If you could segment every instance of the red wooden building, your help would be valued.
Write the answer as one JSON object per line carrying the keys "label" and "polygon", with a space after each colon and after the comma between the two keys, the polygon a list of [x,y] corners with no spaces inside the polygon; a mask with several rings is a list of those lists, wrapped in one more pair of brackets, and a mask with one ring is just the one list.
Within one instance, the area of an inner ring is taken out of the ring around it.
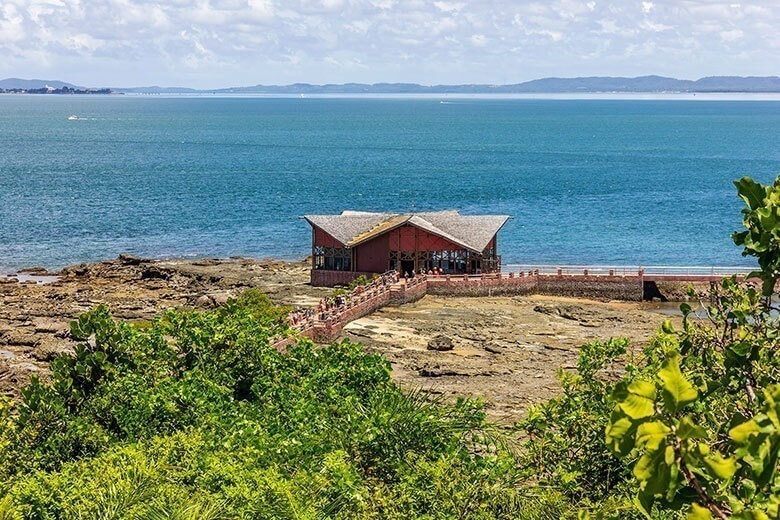
{"label": "red wooden building", "polygon": [[457,274],[474,274],[500,270],[501,259],[497,252],[497,233],[510,217],[503,215],[461,215],[456,211],[399,214],[344,211],[338,215],[307,215],[302,217],[312,225],[312,260],[311,283],[317,286],[329,286],[348,283],[361,274],[381,273],[395,268],[400,274],[432,270],[435,266],[444,273]]}

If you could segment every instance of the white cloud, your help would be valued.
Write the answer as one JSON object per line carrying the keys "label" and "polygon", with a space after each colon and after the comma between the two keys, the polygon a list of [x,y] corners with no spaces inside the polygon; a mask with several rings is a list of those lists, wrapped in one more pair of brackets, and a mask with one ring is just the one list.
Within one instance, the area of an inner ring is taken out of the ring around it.
{"label": "white cloud", "polygon": [[687,77],[718,73],[749,74],[777,74],[780,15],[775,0],[609,0],[486,0],[478,2],[459,0],[110,0],[2,0],[0,8],[0,76],[47,76],[92,85],[148,84],[181,84],[185,79],[194,86],[214,86],[301,81],[322,82],[368,81],[467,82],[515,82],[544,76],[665,74]]}
{"label": "white cloud", "polygon": [[487,45],[488,41],[484,34],[475,34],[470,37],[470,41],[474,46],[479,47],[483,47]]}
{"label": "white cloud", "polygon": [[648,20],[644,20],[640,25],[640,27],[648,31],[657,32],[667,31],[673,29],[673,26],[654,22]]}
{"label": "white cloud", "polygon": [[741,39],[744,35],[743,31],[738,29],[733,29],[735,30],[724,31],[720,33],[721,39],[727,42],[732,42]]}
{"label": "white cloud", "polygon": [[91,35],[82,33],[71,36],[65,43],[66,46],[71,49],[80,52],[95,52],[101,45],[101,41],[91,36]]}
{"label": "white cloud", "polygon": [[448,13],[451,13],[459,11],[466,5],[462,2],[455,2],[435,1],[433,3],[435,7],[441,11]]}
{"label": "white cloud", "polygon": [[4,43],[19,42],[25,40],[25,33],[23,25],[24,18],[14,5],[5,5],[0,10],[0,43]]}

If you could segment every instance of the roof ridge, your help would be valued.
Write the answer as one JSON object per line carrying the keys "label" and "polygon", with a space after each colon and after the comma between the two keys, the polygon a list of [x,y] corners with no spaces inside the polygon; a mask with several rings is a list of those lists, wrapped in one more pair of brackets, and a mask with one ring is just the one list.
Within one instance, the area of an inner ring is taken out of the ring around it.
{"label": "roof ridge", "polygon": [[389,229],[387,230],[394,228],[407,222],[412,218],[412,215],[406,214],[388,214],[388,216],[375,224],[367,230],[353,237],[346,246],[352,247],[362,242],[375,235],[377,230],[383,227]]}
{"label": "roof ridge", "polygon": [[339,215],[304,215],[303,217],[316,227],[327,233],[348,249],[399,226],[407,224],[421,228],[463,247],[475,251],[481,251],[490,243],[490,239],[499,231],[510,217],[506,215],[461,215],[458,210],[412,213],[390,213],[356,212],[345,210]]}
{"label": "roof ridge", "polygon": [[[427,231],[431,232],[468,249],[478,251],[475,247],[463,240],[442,229],[438,226],[423,217],[419,215],[415,215],[411,218],[415,218],[420,220],[428,226],[428,229],[422,228]],[[410,223],[414,224],[409,218]]]}

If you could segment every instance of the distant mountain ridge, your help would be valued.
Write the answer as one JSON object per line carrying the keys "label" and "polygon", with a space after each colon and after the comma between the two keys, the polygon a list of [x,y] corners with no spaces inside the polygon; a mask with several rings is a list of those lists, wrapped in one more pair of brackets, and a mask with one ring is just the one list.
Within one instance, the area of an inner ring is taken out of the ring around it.
{"label": "distant mountain ridge", "polygon": [[202,90],[152,87],[131,89],[115,88],[117,92],[155,93],[176,92],[187,93],[328,94],[472,94],[495,93],[509,94],[516,93],[604,93],[609,92],[634,93],[689,92],[694,93],[717,92],[761,93],[780,92],[780,76],[762,77],[716,76],[702,78],[694,81],[652,75],[632,78],[616,77],[544,78],[516,84],[500,85],[477,84],[441,85],[422,85],[414,83],[385,83],[365,84],[361,83],[327,84],[322,85],[303,83],[284,85],[260,85]]}
{"label": "distant mountain ridge", "polygon": [[83,87],[57,80],[26,79],[14,78],[8,78],[0,80],[0,89],[33,89],[44,88],[47,86],[57,89],[65,87],[76,89],[83,89]]}
{"label": "distant mountain ridge", "polygon": [[[196,89],[184,87],[111,87],[113,92],[147,94],[203,94],[207,93],[224,94],[431,94],[474,94],[497,93],[503,94],[524,93],[672,93],[780,93],[780,76],[761,77],[721,76],[704,77],[697,80],[684,80],[654,75],[635,77],[587,77],[565,78],[550,77],[514,84],[501,85],[479,84],[435,85],[422,85],[414,83],[382,83],[368,84],[360,83],[326,84],[322,85],[303,83],[284,85],[260,85],[211,89]],[[0,80],[0,88],[41,88],[47,85],[56,88],[76,86],[61,81],[37,80],[24,80],[16,78]]]}

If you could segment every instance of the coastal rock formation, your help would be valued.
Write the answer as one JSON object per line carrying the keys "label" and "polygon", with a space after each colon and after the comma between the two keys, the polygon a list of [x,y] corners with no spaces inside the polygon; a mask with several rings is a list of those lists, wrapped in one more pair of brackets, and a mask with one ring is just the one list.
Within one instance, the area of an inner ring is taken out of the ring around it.
{"label": "coastal rock formation", "polygon": [[[522,418],[529,406],[554,396],[559,392],[558,373],[576,368],[579,347],[588,342],[618,337],[630,337],[635,348],[645,345],[666,318],[681,319],[674,315],[675,304],[647,304],[628,302],[608,302],[536,295],[515,297],[466,297],[429,295],[415,303],[385,308],[351,323],[344,328],[344,334],[352,340],[361,342],[367,350],[383,354],[392,364],[394,378],[408,388],[425,388],[452,398],[464,396],[484,399],[490,418],[509,424]],[[440,338],[450,338],[454,344],[451,350],[431,350],[429,344],[440,345]]]}
{"label": "coastal rock formation", "polygon": [[329,291],[307,286],[309,264],[245,259],[208,259],[192,261],[155,261],[130,255],[120,255],[117,259],[93,264],[80,264],[63,269],[56,273],[48,273],[42,268],[24,269],[26,275],[56,274],[60,279],[49,284],[19,283],[13,278],[0,285],[0,394],[17,397],[20,386],[28,382],[31,374],[36,373],[46,376],[48,364],[57,354],[72,349],[76,344],[70,337],[69,322],[97,305],[108,305],[115,317],[133,321],[149,320],[165,309],[183,307],[212,308],[239,294],[248,287],[257,287],[279,302],[294,305],[310,305]]}
{"label": "coastal rock formation", "polygon": [[[529,406],[555,395],[559,390],[557,371],[574,369],[579,346],[590,341],[625,335],[641,346],[656,330],[674,304],[656,308],[646,303],[604,302],[545,296],[439,296],[430,294],[413,303],[385,307],[346,326],[341,335],[363,344],[367,350],[384,355],[392,363],[394,379],[407,388],[422,387],[449,397],[466,396],[484,398],[492,419],[511,422],[520,418]],[[59,280],[46,285],[0,284],[0,393],[15,397],[33,373],[46,378],[49,363],[55,356],[76,346],[70,335],[69,322],[97,305],[108,305],[116,317],[132,321],[149,320],[166,309],[182,307],[213,308],[253,286],[267,293],[274,301],[295,306],[312,306],[333,290],[309,286],[309,264],[235,258],[186,261],[155,261],[124,255],[114,260],[68,267],[57,273]]]}

